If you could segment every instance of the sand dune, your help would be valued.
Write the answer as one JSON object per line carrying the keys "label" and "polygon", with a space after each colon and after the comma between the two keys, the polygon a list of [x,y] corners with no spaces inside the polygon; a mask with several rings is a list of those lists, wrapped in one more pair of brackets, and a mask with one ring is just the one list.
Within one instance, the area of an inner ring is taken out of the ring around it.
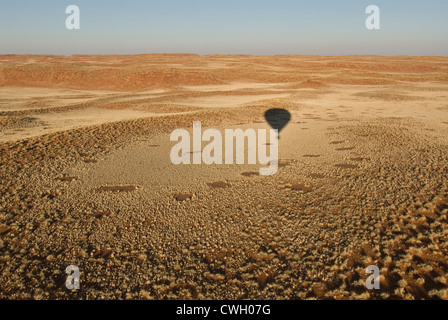
{"label": "sand dune", "polygon": [[[448,59],[444,57],[360,57],[187,55],[189,54],[125,56],[0,56],[0,242],[0,299],[35,298],[58,299],[448,299],[448,106]],[[177,128],[191,130],[193,121],[201,121],[203,128],[269,129],[264,112],[272,108],[288,109],[292,118],[279,135],[279,170],[274,176],[259,176],[260,165],[173,165],[170,160],[170,133]],[[65,288],[65,268],[73,263],[81,269],[81,289],[72,293]],[[380,267],[381,290],[367,290],[365,268],[371,264]]]}

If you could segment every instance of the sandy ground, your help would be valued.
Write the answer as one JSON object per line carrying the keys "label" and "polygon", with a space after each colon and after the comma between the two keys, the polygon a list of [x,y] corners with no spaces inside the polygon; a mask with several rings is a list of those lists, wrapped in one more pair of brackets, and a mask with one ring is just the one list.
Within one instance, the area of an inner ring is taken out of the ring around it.
{"label": "sandy ground", "polygon": [[[145,55],[137,56],[0,56],[0,170],[1,174],[0,231],[0,299],[413,299],[448,299],[448,181],[448,59],[440,57],[334,57],[288,56],[264,57],[240,56]],[[203,128],[231,129],[270,129],[263,113],[270,108],[288,109],[292,118],[279,135],[279,170],[274,176],[259,176],[260,165],[173,165],[170,160],[170,132],[181,127],[191,131],[193,121],[201,121]],[[70,293],[65,287],[65,267],[76,264],[81,270],[81,289]],[[370,265],[379,266],[381,289],[366,290],[366,267]]]}

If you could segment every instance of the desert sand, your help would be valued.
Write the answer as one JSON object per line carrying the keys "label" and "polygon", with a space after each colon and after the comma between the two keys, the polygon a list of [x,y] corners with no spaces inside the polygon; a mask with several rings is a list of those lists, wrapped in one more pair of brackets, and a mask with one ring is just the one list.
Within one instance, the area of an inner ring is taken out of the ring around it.
{"label": "desert sand", "polygon": [[[0,299],[448,299],[448,57],[300,56],[274,56],[157,54],[126,56],[54,56],[0,55]],[[170,133],[177,128],[191,130],[193,121],[201,121],[203,128],[270,129],[263,113],[272,107],[289,110],[292,119],[280,133],[278,172],[272,176],[259,176],[259,165],[175,165],[170,162]],[[65,288],[66,266],[77,265],[81,273],[81,289],[72,292]],[[380,267],[380,290],[366,290],[366,269],[370,264]]]}

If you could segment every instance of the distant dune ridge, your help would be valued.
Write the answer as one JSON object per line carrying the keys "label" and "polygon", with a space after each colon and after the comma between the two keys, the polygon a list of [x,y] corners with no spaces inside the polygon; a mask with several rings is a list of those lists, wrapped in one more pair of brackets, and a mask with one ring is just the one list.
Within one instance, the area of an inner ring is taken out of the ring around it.
{"label": "distant dune ridge", "polygon": [[[0,55],[0,299],[448,299],[448,101],[448,57],[307,56],[277,56],[152,54],[148,55],[69,56]],[[280,133],[278,172],[273,176],[260,176],[259,165],[174,165],[170,159],[170,133],[176,129],[191,130],[194,121],[201,121],[202,128],[231,129],[270,129],[264,114],[270,109],[285,110],[289,120]],[[70,265],[79,266],[81,289],[72,293],[65,288],[66,268]],[[380,269],[380,290],[366,289],[366,268],[372,264]]]}
{"label": "distant dune ridge", "polygon": [[294,83],[299,87],[319,87],[331,84],[387,85],[400,81],[420,82],[425,81],[448,81],[446,57],[398,57],[352,56],[339,57],[325,56],[259,56],[213,55],[204,56],[189,54],[147,54],[149,55],[87,56],[81,55],[67,56],[2,55],[0,62],[0,86],[28,86],[66,88],[94,90],[112,90],[131,91],[152,88],[170,88],[178,86],[222,84],[232,81],[247,81],[273,83]]}

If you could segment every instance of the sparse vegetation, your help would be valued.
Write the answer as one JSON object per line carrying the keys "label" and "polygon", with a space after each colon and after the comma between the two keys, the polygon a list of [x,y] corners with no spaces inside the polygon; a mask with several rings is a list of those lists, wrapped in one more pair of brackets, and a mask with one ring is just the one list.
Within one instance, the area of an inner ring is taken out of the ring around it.
{"label": "sparse vegetation", "polygon": [[[46,106],[56,97],[16,101],[1,99],[0,188],[0,299],[448,299],[448,188],[447,127],[443,117],[447,102],[438,94],[446,93],[446,57],[423,57],[415,62],[412,57],[395,58],[393,62],[381,57],[253,57],[174,55],[145,55],[140,57],[110,56],[100,63],[83,61],[88,57],[39,57],[42,61],[24,65],[21,56],[2,57],[0,86],[23,85],[84,89],[121,90],[103,95],[76,95],[82,102]],[[279,171],[272,177],[260,176],[257,168],[232,166],[209,170],[193,166],[179,170],[160,160],[165,154],[168,135],[173,129],[190,127],[193,120],[202,119],[204,126],[221,128],[264,124],[263,114],[267,108],[286,108],[294,115],[290,125],[281,133]],[[43,114],[55,114],[94,107],[101,110],[145,110],[158,115],[92,125],[18,139],[6,138],[7,133],[19,133],[43,125],[37,118]],[[253,101],[228,108],[195,104],[195,99],[258,96],[264,94],[285,96]],[[79,266],[81,271],[81,290],[72,293],[64,289],[65,269],[70,263]],[[367,290],[365,268],[371,264],[379,266],[381,290]],[[54,63],[54,71],[50,75],[43,61]],[[438,82],[430,91],[427,81]],[[7,109],[12,101],[19,110]],[[383,84],[396,88],[386,92]],[[410,112],[398,113],[402,106]]]}

